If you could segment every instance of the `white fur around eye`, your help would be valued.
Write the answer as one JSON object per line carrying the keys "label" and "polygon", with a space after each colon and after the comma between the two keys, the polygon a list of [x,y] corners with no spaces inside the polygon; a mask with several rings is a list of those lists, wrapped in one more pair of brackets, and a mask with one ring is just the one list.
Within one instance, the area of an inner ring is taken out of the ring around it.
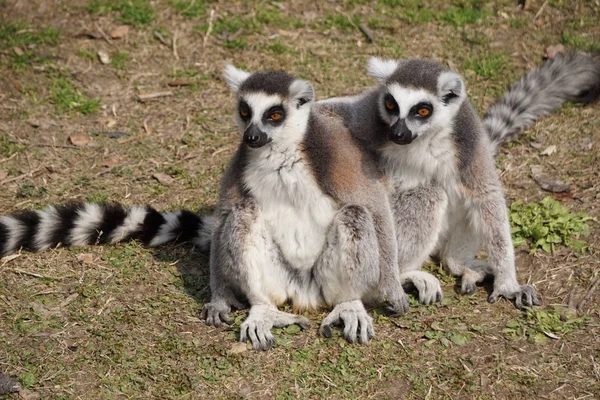
{"label": "white fur around eye", "polygon": [[224,69],[223,74],[224,80],[225,78],[227,84],[234,93],[238,92],[241,85],[251,74],[247,72],[237,68],[230,64],[228,64]]}

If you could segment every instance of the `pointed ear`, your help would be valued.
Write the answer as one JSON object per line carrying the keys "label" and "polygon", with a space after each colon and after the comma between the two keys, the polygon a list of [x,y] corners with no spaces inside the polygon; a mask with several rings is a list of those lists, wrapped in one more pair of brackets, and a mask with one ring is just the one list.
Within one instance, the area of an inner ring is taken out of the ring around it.
{"label": "pointed ear", "polygon": [[238,92],[241,85],[251,74],[247,72],[237,68],[230,64],[228,64],[224,69],[223,74],[224,80],[225,78],[227,84],[234,93]]}
{"label": "pointed ear", "polygon": [[297,108],[299,108],[303,105],[312,101],[315,99],[315,94],[314,90],[312,86],[308,81],[298,79],[293,81],[289,88],[291,100],[296,104]]}
{"label": "pointed ear", "polygon": [[371,57],[368,62],[368,75],[375,78],[381,82],[387,79],[394,73],[398,66],[398,62],[394,60],[386,60],[375,57]]}
{"label": "pointed ear", "polygon": [[466,95],[465,85],[460,75],[454,72],[448,71],[441,74],[438,79],[438,94],[442,102],[447,105],[451,103],[461,103]]}

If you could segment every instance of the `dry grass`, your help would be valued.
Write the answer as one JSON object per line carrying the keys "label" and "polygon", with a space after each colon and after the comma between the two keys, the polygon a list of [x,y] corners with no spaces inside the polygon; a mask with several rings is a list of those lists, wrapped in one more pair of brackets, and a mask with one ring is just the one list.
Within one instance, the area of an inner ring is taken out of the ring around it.
{"label": "dry grass", "polygon": [[[560,42],[598,51],[600,6],[589,0],[532,0],[530,9],[522,12],[513,1],[428,1],[428,8],[413,0],[303,2],[229,1],[88,1],[0,1],[0,169],[9,173],[0,193],[0,214],[76,199],[121,201],[127,204],[148,203],[160,209],[189,208],[206,212],[213,206],[221,174],[239,138],[231,117],[232,99],[220,77],[220,70],[228,61],[251,70],[270,68],[284,69],[313,82],[320,98],[356,93],[373,83],[364,73],[366,57],[434,57],[464,72],[472,100],[481,112],[513,80],[540,62],[546,46]],[[235,341],[243,313],[239,313],[236,327],[216,330],[199,321],[198,312],[208,297],[207,257],[182,246],[148,251],[135,243],[103,248],[61,249],[0,261],[0,373],[15,374],[29,391],[43,399],[152,398],[518,398],[592,398],[600,394],[600,291],[591,292],[576,316],[568,317],[563,308],[580,304],[600,276],[600,264],[595,252],[600,243],[597,224],[593,222],[589,253],[579,256],[564,248],[552,254],[517,251],[519,279],[536,285],[546,305],[534,313],[522,314],[506,302],[488,305],[484,289],[469,298],[453,294],[453,280],[445,278],[446,301],[432,307],[414,305],[407,316],[391,320],[375,309],[377,339],[367,346],[348,345],[340,338],[319,339],[314,328],[307,332],[280,331],[278,347],[267,353],[245,351]],[[599,183],[600,105],[569,106],[538,123],[503,151],[498,162],[509,200],[537,201],[546,196],[529,177],[529,166],[539,164],[574,188],[574,196],[560,199],[562,205],[598,217]],[[121,40],[89,39],[76,35],[100,28],[106,35],[123,22],[129,25],[129,35]],[[558,146],[558,153],[546,158],[528,144],[534,138]],[[73,133],[92,134],[88,148],[75,148],[66,139]],[[140,103],[138,94],[171,90],[174,95]],[[368,43],[356,25],[366,22],[376,35],[375,43]],[[176,179],[168,188],[151,177],[160,171]],[[168,80],[189,79],[191,86],[168,88]],[[114,62],[105,66],[98,61],[97,51],[106,51]],[[316,326],[325,314],[307,313]],[[104,132],[123,132],[127,135],[111,139]]]}

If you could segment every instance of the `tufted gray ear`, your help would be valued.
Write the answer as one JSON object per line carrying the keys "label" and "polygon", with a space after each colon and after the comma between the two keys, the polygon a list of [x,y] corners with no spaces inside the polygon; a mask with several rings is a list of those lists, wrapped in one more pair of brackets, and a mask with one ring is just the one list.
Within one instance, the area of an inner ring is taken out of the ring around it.
{"label": "tufted gray ear", "polygon": [[441,74],[438,79],[438,94],[442,102],[447,105],[451,103],[462,102],[466,94],[465,86],[461,76],[454,72],[448,71]]}
{"label": "tufted gray ear", "polygon": [[224,69],[223,74],[224,80],[225,78],[227,84],[234,93],[238,92],[241,85],[251,74],[247,72],[237,68],[230,64],[228,64]]}
{"label": "tufted gray ear", "polygon": [[384,81],[388,78],[394,73],[398,66],[398,61],[394,60],[386,60],[375,57],[371,57],[368,62],[368,75],[375,78],[379,81]]}
{"label": "tufted gray ear", "polygon": [[312,86],[309,82],[304,80],[297,79],[292,82],[289,89],[291,98],[293,102],[295,102],[298,108],[305,104],[310,102],[315,99],[315,94],[314,90]]}

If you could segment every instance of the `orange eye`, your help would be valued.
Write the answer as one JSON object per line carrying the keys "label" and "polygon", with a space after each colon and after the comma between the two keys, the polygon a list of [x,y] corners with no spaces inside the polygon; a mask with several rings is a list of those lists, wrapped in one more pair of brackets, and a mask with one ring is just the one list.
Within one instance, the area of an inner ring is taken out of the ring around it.
{"label": "orange eye", "polygon": [[427,108],[419,108],[417,112],[420,116],[425,117],[429,116],[431,111]]}
{"label": "orange eye", "polygon": [[240,110],[240,115],[243,117],[248,117],[249,113],[248,110],[242,109],[244,110]]}
{"label": "orange eye", "polygon": [[270,119],[274,121],[277,121],[281,119],[282,115],[283,114],[277,113],[273,113],[270,115]]}
{"label": "orange eye", "polygon": [[389,110],[394,110],[395,108],[395,103],[394,103],[390,101],[386,101],[385,103],[385,107]]}

